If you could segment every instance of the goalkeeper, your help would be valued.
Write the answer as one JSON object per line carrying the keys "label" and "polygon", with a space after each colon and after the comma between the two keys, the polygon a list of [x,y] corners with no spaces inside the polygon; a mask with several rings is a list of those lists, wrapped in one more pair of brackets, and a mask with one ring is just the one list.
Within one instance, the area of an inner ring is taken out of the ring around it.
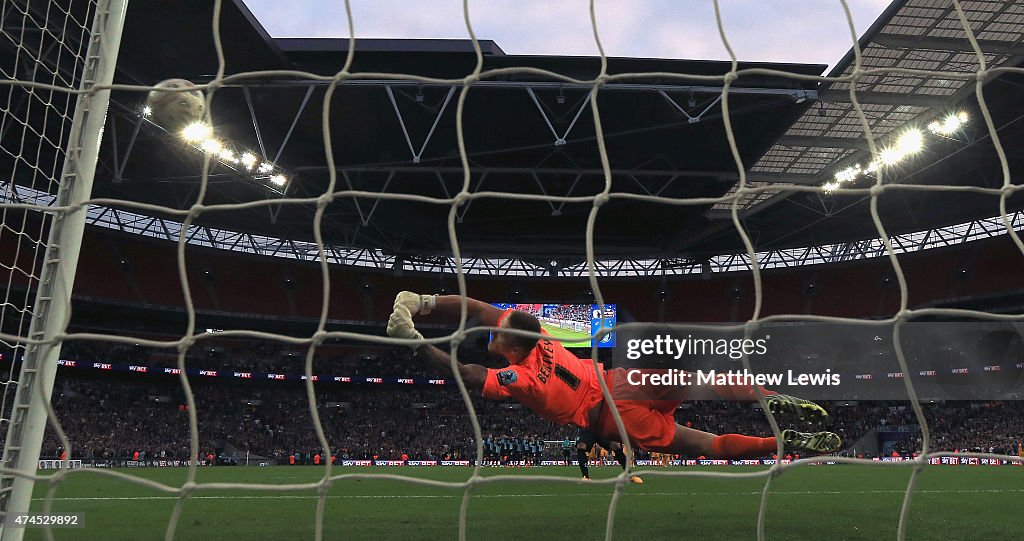
{"label": "goalkeeper", "polygon": [[[488,345],[489,351],[506,359],[508,367],[493,370],[477,364],[456,363],[456,367],[467,388],[480,390],[485,398],[496,400],[513,398],[546,419],[560,425],[571,425],[590,430],[604,441],[623,441],[608,403],[604,399],[592,361],[579,359],[546,333],[535,316],[519,310],[502,310],[478,300],[466,298],[468,316],[477,318],[482,325],[541,334],[541,339],[508,332],[495,331]],[[653,390],[629,385],[624,368],[605,370],[600,365],[631,444],[655,452],[724,458],[748,458],[769,455],[777,449],[775,437],[755,437],[737,434],[718,435],[675,424],[674,412],[685,397],[685,389],[668,387]],[[397,295],[386,333],[391,337],[415,340],[423,337],[415,328],[412,316],[435,311],[457,315],[461,310],[460,297],[424,295],[403,291]],[[833,452],[841,446],[841,439],[832,432],[806,433],[788,429],[781,432],[784,451],[793,453],[818,454]],[[828,413],[816,403],[761,389],[773,413],[795,414],[810,421],[824,421]],[[453,375],[450,355],[428,343],[410,346],[435,369],[444,374]],[[753,387],[722,386],[711,388],[718,397],[731,400],[757,401]]]}

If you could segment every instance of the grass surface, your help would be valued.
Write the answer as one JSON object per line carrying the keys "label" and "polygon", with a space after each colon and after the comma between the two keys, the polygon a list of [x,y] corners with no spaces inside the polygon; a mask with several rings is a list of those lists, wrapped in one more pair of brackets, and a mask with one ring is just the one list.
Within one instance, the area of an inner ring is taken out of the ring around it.
{"label": "grass surface", "polygon": [[[788,471],[773,480],[767,508],[766,538],[774,540],[863,540],[894,539],[909,467],[810,466]],[[615,539],[659,540],[664,539],[733,540],[754,539],[760,493],[765,480],[651,476],[644,485],[627,485],[614,517]],[[468,507],[468,538],[486,540],[524,539],[533,541],[603,539],[612,486],[589,482],[556,483],[525,480],[485,483],[475,488]],[[1024,467],[935,467],[924,470],[912,505],[907,540],[1019,539],[1022,531],[1020,513],[1024,489]],[[431,487],[384,479],[340,479],[329,490],[324,523],[324,539],[455,539],[458,534],[458,517],[463,489]],[[175,540],[239,540],[314,539],[316,491],[199,490],[195,490],[183,506]],[[76,470],[58,486],[53,509],[84,514],[84,528],[54,530],[56,539],[92,539],[115,540],[162,539],[177,497],[87,470]],[[210,467],[199,469],[197,482],[260,483],[275,485],[316,482],[323,473],[323,467],[277,466],[264,468]],[[331,474],[387,474],[460,483],[470,477],[470,467],[335,468]],[[544,474],[575,480],[580,472],[574,467],[484,468],[482,476]],[[121,471],[178,487],[186,480],[186,469],[152,469]],[[650,471],[705,471],[752,472],[760,467],[654,469]],[[616,476],[618,468],[592,467],[594,480]],[[38,484],[32,511],[41,510],[48,483]],[[42,530],[30,529],[25,539],[44,539]]]}
{"label": "grass surface", "polygon": [[553,337],[561,339],[564,347],[569,348],[591,348],[590,333],[581,333],[570,330],[560,328],[556,325],[542,323],[541,326],[545,330]]}

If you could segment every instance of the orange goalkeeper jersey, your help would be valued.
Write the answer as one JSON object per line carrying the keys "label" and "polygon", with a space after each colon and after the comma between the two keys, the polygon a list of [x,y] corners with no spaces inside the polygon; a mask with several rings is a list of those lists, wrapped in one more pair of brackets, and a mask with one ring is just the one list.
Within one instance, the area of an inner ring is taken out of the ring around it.
{"label": "orange goalkeeper jersey", "polygon": [[[546,419],[562,425],[571,424],[581,427],[588,426],[587,413],[603,400],[602,393],[592,361],[580,359],[565,349],[560,342],[543,337],[534,349],[520,363],[499,369],[489,369],[483,389],[483,397],[498,400],[511,397]],[[503,320],[512,310],[506,310],[499,321]],[[603,365],[598,365],[603,375]],[[551,336],[542,330],[542,335]]]}

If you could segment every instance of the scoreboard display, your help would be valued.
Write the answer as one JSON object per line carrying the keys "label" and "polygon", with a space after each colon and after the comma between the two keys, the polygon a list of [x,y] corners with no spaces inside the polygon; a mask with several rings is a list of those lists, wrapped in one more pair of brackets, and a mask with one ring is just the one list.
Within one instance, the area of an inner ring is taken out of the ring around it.
{"label": "scoreboard display", "polygon": [[615,333],[610,331],[594,341],[590,338],[599,332],[603,323],[606,329],[614,328],[617,321],[616,304],[606,304],[602,313],[598,304],[549,304],[493,303],[493,306],[503,309],[513,309],[528,312],[537,317],[545,331],[554,337],[560,339],[566,348],[590,348],[596,340],[598,347],[614,347],[616,343]]}

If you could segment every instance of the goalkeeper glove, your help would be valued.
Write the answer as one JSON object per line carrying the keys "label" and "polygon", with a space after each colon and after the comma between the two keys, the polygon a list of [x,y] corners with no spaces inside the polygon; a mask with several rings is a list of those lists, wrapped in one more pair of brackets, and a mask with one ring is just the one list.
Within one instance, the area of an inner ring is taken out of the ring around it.
{"label": "goalkeeper glove", "polygon": [[396,296],[394,304],[396,308],[401,305],[408,309],[410,316],[421,314],[426,315],[430,313],[436,305],[436,295],[422,295],[407,291],[402,291]]}
{"label": "goalkeeper glove", "polygon": [[[423,340],[423,335],[415,329],[409,309],[402,305],[397,305],[389,320],[386,331],[388,336],[396,338]],[[415,351],[423,344],[409,344],[409,347]]]}

